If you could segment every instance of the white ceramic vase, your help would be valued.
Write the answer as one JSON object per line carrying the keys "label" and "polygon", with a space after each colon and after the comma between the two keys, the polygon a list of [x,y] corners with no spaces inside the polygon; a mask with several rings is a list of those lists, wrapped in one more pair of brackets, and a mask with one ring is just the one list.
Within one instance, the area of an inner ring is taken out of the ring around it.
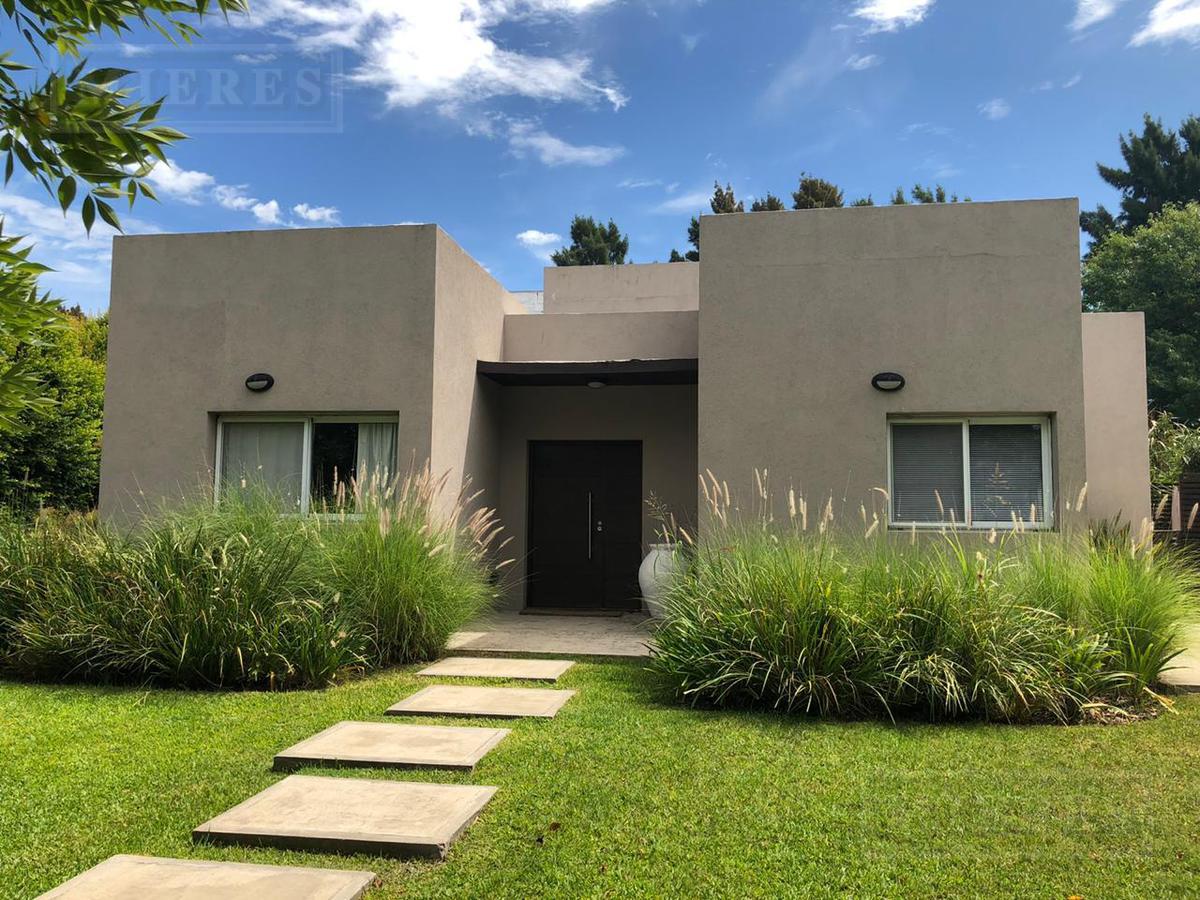
{"label": "white ceramic vase", "polygon": [[664,607],[659,598],[663,590],[676,568],[676,545],[667,543],[649,545],[649,551],[639,567],[638,576],[639,584],[647,611],[656,620],[664,617]]}

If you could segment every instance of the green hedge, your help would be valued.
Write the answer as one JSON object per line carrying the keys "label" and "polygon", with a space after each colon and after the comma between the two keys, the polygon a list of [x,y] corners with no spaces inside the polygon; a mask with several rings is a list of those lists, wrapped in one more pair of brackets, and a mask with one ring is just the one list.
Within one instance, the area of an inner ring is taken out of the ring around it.
{"label": "green hedge", "polygon": [[450,511],[440,512],[441,483],[424,472],[379,489],[359,492],[354,501],[358,516],[282,517],[274,500],[262,492],[213,504],[204,500],[152,517],[130,534],[97,525],[94,517],[44,518],[31,525],[11,516],[0,517],[0,671],[38,679],[137,682],[186,687],[290,688],[326,685],[346,673],[436,657],[452,632],[487,608],[495,596],[492,549],[498,530],[487,509],[464,517],[464,498]]}

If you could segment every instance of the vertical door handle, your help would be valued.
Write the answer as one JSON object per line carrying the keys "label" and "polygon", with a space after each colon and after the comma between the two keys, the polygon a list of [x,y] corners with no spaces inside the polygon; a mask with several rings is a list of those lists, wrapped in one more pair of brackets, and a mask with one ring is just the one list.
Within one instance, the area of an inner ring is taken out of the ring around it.
{"label": "vertical door handle", "polygon": [[587,536],[588,558],[589,562],[593,557],[593,543],[592,530],[593,508],[593,498],[592,493],[590,490],[587,495]]}

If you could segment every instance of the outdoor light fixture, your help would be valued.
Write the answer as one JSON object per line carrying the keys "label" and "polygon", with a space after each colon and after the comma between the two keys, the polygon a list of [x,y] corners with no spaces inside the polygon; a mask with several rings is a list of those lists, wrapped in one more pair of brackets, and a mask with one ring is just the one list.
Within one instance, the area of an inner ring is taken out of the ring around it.
{"label": "outdoor light fixture", "polygon": [[275,381],[272,375],[265,373],[256,373],[247,377],[245,381],[245,385],[247,389],[253,392],[263,392],[268,390],[273,386]]}
{"label": "outdoor light fixture", "polygon": [[871,383],[875,389],[885,392],[892,392],[897,391],[904,387],[906,383],[905,379],[901,374],[893,372],[882,372],[873,376]]}
{"label": "outdoor light fixture", "polygon": [[587,387],[594,389],[599,389],[603,388],[607,386],[607,382],[598,379],[595,379],[587,381]]}

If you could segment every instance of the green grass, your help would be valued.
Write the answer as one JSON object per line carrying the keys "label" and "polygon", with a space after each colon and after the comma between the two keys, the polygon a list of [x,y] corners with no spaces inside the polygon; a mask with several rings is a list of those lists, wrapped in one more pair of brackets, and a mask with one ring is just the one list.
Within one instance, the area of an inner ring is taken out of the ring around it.
{"label": "green grass", "polygon": [[1177,713],[1125,726],[1033,726],[822,721],[778,714],[692,710],[671,702],[666,685],[637,662],[578,664],[560,683],[580,692],[553,721],[523,721],[471,774],[338,772],[342,776],[497,784],[501,791],[443,864],[409,863],[357,857],[191,846],[189,829],[280,779],[269,767],[273,753],[343,718],[381,720],[384,708],[421,686],[409,667],[321,691],[278,693],[205,693],[0,682],[0,896],[29,898],[117,852],[372,869],[383,881],[368,897],[763,896],[978,896],[1115,898],[1188,895],[1200,881],[1200,697],[1180,697]]}

